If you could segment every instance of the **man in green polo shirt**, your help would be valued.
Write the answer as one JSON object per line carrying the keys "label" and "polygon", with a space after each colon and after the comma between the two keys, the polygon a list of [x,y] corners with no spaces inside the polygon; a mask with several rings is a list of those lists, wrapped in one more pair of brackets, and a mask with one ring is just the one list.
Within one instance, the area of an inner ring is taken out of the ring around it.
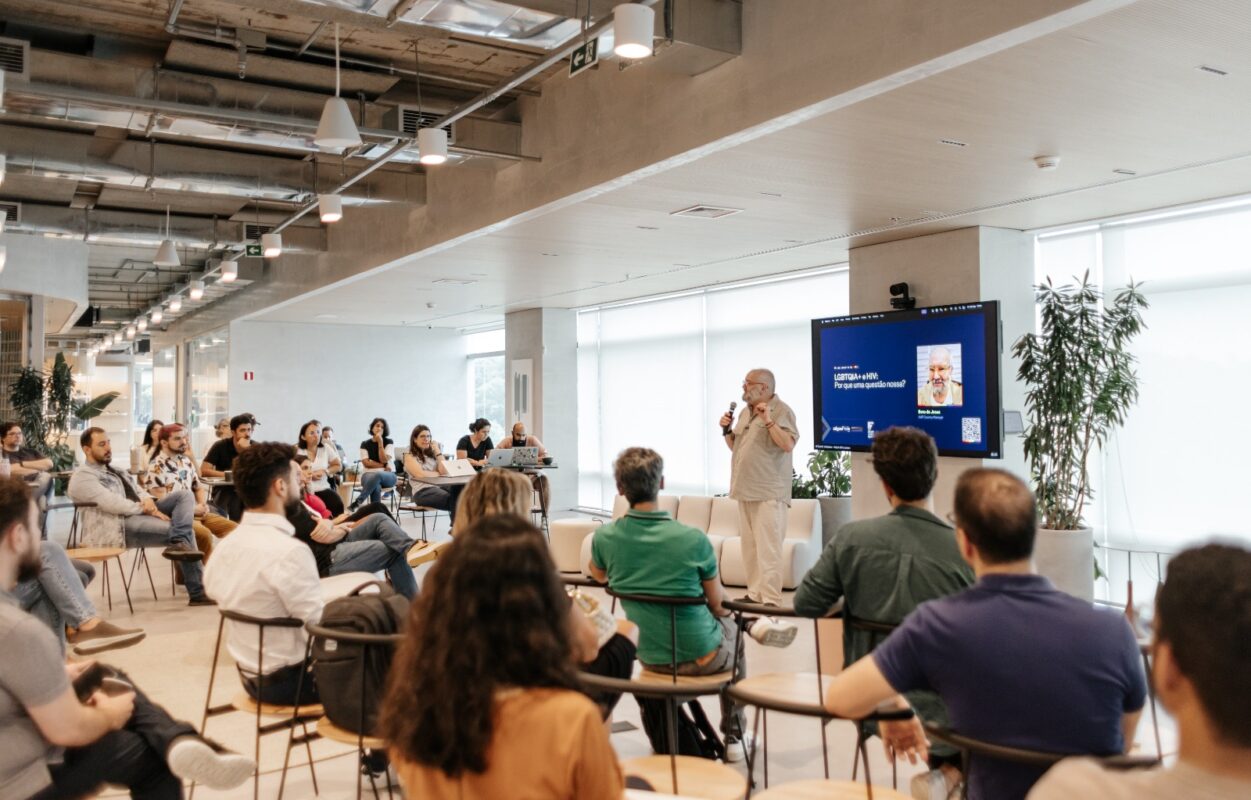
{"label": "man in green polo shirt", "polygon": [[[663,483],[663,460],[654,450],[635,447],[621,451],[613,466],[617,489],[631,505],[623,517],[598,529],[594,534],[589,572],[596,580],[608,583],[615,592],[678,597],[707,597],[707,604],[676,606],[677,652],[674,656],[670,630],[671,608],[665,605],[622,600],[627,617],[639,627],[638,659],[651,670],[669,672],[675,662],[678,675],[704,675],[735,669],[739,678],[745,673],[743,652],[735,653],[736,632],[728,610],[722,607],[722,591],[715,552],[704,531],[675,522],[668,513],[657,509],[657,498]],[[744,712],[723,694],[721,727],[726,739],[727,760],[740,760],[743,749],[729,746],[743,741]],[[746,631],[764,645],[785,647],[794,639],[796,629],[768,618],[752,619]]]}
{"label": "man in green polo shirt", "polygon": [[[937,449],[933,439],[919,428],[892,427],[875,435],[871,453],[873,465],[892,510],[884,516],[849,523],[841,529],[800,584],[794,598],[794,610],[801,616],[822,617],[841,599],[844,614],[858,619],[897,625],[921,603],[954,594],[974,584],[973,571],[960,554],[953,529],[933,513],[931,492],[937,477]],[[945,797],[958,779],[958,753],[937,745],[930,750],[932,772],[917,777],[913,797]],[[862,658],[885,638],[883,634],[844,626],[844,667]],[[907,695],[918,714],[927,721],[945,725],[947,711],[935,693],[918,692]]]}

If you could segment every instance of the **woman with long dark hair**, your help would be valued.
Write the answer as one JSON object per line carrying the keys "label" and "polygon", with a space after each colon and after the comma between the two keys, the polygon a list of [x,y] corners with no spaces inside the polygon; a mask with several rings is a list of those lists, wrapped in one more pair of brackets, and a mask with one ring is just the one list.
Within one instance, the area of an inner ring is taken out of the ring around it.
{"label": "woman with long dark hair", "polygon": [[362,471],[360,478],[360,493],[349,510],[353,511],[363,503],[380,503],[383,489],[391,489],[397,485],[397,474],[391,471],[394,460],[394,451],[393,442],[389,437],[389,426],[385,418],[376,418],[370,423],[369,430],[370,437],[360,443],[360,458]]}
{"label": "woman with long dark hair", "polygon": [[307,455],[310,463],[310,490],[326,504],[334,517],[344,513],[344,503],[338,494],[330,487],[329,476],[342,472],[342,463],[334,449],[322,443],[320,422],[314,419],[307,422],[301,427],[296,445],[296,455]]}
{"label": "woman with long dark hair", "polygon": [[448,511],[450,519],[454,522],[457,504],[463,485],[450,484],[441,486],[420,483],[423,478],[434,478],[447,476],[447,469],[440,444],[432,438],[431,430],[425,424],[417,424],[410,434],[409,449],[404,458],[404,468],[414,483],[412,498],[414,504],[429,508]]}
{"label": "woman with long dark hair", "polygon": [[164,425],[161,420],[153,419],[146,426],[141,445],[137,453],[138,458],[137,463],[132,464],[132,470],[138,477],[138,481],[143,487],[147,485],[150,462],[160,453],[160,445],[159,438],[160,432]]}
{"label": "woman with long dark hair", "polygon": [[406,636],[392,666],[382,721],[382,735],[391,745],[391,755],[408,796],[430,799],[476,797],[542,797],[554,800],[622,797],[622,774],[597,707],[580,692],[570,652],[569,603],[541,533],[525,520],[507,514],[484,518],[461,532],[433,566],[410,612]]}

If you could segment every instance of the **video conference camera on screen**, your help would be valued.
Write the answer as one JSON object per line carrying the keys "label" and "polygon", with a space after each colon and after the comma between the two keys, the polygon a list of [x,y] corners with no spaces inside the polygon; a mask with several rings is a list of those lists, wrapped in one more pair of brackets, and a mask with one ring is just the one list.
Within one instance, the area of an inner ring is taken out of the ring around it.
{"label": "video conference camera on screen", "polygon": [[1000,459],[1002,450],[1001,411],[999,307],[995,300],[820,319],[812,320],[814,438],[817,449],[870,450],[875,432],[906,424],[927,431],[936,441],[941,455]]}

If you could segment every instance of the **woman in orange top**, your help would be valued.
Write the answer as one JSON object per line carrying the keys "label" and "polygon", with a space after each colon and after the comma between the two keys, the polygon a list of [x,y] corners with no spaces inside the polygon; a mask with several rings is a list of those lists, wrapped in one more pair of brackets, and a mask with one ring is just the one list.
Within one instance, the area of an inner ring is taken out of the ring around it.
{"label": "woman in orange top", "polygon": [[426,800],[506,797],[515,800],[615,800],[623,795],[623,777],[597,706],[577,689],[578,683],[570,652],[569,603],[540,532],[523,519],[508,515],[485,517],[462,531],[434,564],[410,613],[406,637],[393,664],[381,728],[407,796]]}

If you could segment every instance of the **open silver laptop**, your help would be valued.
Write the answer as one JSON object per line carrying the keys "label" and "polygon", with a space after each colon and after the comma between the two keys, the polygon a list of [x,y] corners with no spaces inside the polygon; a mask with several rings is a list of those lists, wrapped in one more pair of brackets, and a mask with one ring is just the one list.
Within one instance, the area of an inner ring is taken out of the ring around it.
{"label": "open silver laptop", "polygon": [[539,448],[535,447],[517,447],[512,448],[513,456],[512,464],[516,466],[534,466],[539,464]]}
{"label": "open silver laptop", "polygon": [[445,461],[448,477],[454,477],[473,476],[475,472],[473,465],[466,459],[454,459]]}
{"label": "open silver laptop", "polygon": [[488,456],[487,463],[487,467],[509,467],[513,465],[514,454],[515,450],[511,449],[498,448],[491,451]]}

